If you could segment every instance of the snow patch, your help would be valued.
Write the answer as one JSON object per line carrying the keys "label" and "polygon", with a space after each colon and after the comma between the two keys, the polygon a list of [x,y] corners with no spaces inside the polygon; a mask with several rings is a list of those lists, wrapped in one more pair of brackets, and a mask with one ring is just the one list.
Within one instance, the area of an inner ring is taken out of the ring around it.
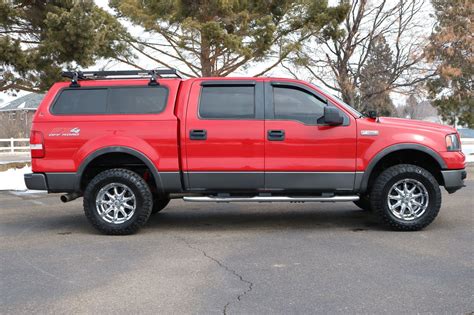
{"label": "snow patch", "polygon": [[27,173],[31,173],[31,167],[27,166],[19,169],[12,168],[14,169],[9,169],[0,173],[0,190],[23,190],[23,191],[27,190],[24,181],[24,177],[23,175]]}

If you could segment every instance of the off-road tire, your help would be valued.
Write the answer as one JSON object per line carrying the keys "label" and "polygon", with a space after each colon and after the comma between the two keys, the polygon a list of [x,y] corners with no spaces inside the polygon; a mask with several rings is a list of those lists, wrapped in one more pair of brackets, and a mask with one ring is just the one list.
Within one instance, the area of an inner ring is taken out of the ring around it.
{"label": "off-road tire", "polygon": [[[420,230],[426,227],[435,219],[439,212],[441,204],[441,192],[437,181],[432,174],[425,169],[415,165],[407,164],[401,164],[388,168],[382,172],[375,181],[372,187],[370,195],[371,206],[376,217],[385,225],[393,230],[402,231],[415,231]],[[411,221],[406,221],[398,218],[393,215],[388,207],[387,200],[389,191],[396,182],[406,178],[415,179],[424,185],[428,193],[429,199],[427,208],[421,216]]]}
{"label": "off-road tire", "polygon": [[[114,235],[126,235],[135,233],[147,222],[151,213],[153,205],[153,196],[145,180],[136,173],[130,170],[117,168],[104,171],[95,176],[88,184],[84,192],[84,197],[83,204],[85,215],[88,220],[96,229],[105,234]],[[120,224],[109,223],[102,219],[96,209],[96,197],[101,188],[110,183],[119,183],[127,186],[134,192],[136,199],[136,207],[135,212],[131,218]]]}
{"label": "off-road tire", "polygon": [[168,197],[159,196],[161,197],[155,196],[154,198],[152,212],[151,210],[151,214],[155,214],[161,211],[162,210],[169,204],[170,200]]}
{"label": "off-road tire", "polygon": [[371,212],[371,203],[369,197],[370,196],[363,194],[365,195],[361,195],[359,200],[355,201],[354,200],[354,204],[364,211]]}

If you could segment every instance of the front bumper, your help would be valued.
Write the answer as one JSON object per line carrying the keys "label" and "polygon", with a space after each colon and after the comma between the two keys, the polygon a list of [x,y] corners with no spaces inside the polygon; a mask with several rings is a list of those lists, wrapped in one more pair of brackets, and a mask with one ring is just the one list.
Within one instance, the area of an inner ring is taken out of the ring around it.
{"label": "front bumper", "polygon": [[445,189],[451,194],[465,186],[464,184],[464,180],[467,176],[467,173],[465,169],[461,169],[457,170],[447,170],[441,171],[443,177]]}

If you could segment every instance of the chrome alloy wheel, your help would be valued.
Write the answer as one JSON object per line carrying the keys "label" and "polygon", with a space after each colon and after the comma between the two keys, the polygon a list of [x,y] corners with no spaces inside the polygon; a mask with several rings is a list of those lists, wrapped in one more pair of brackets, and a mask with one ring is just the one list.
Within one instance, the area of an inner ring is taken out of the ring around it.
{"label": "chrome alloy wheel", "polygon": [[98,193],[96,199],[96,209],[100,217],[106,222],[116,224],[121,224],[129,220],[135,212],[136,206],[136,199],[135,195],[129,187],[123,184],[117,183],[110,183],[102,188]]}
{"label": "chrome alloy wheel", "polygon": [[411,221],[423,215],[428,207],[429,199],[428,191],[422,183],[413,179],[404,179],[395,183],[388,192],[387,202],[389,209],[393,215],[399,219],[406,221]]}

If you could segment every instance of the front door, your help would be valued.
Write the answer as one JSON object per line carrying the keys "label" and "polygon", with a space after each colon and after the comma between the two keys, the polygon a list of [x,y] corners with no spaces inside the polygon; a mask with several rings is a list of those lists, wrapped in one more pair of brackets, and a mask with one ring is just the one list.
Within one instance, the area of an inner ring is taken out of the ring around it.
{"label": "front door", "polygon": [[317,191],[350,191],[354,189],[356,148],[356,123],[353,117],[341,110],[344,117],[344,124],[339,126],[330,126],[319,124],[318,120],[323,114],[325,106],[336,106],[311,87],[300,83],[293,83],[270,81],[265,84],[265,134],[265,187],[269,190],[292,190],[312,192]]}
{"label": "front door", "polygon": [[210,190],[214,191],[225,190],[247,190],[251,191],[264,188],[264,102],[263,81],[225,80],[195,80],[192,86],[186,115],[185,140],[186,163],[183,167],[187,188],[193,190]]}

